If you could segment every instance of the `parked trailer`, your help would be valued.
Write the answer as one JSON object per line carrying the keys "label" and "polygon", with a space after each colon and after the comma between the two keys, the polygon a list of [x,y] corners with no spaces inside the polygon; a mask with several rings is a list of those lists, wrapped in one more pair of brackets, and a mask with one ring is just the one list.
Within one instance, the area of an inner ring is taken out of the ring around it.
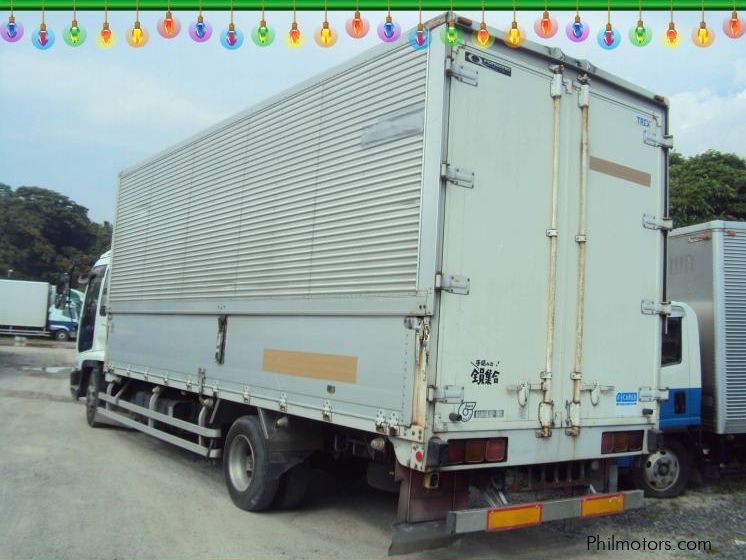
{"label": "parked trailer", "polygon": [[[464,43],[450,47],[437,40],[421,51],[404,42],[381,46],[230,119],[120,174],[108,294],[96,294],[107,307],[108,334],[104,364],[83,366],[71,378],[77,396],[87,388],[90,424],[110,419],[209,457],[222,457],[229,494],[238,507],[252,511],[298,504],[308,481],[309,466],[329,456],[365,459],[370,484],[400,492],[395,541],[403,550],[419,538],[449,538],[465,532],[503,530],[560,519],[617,513],[642,505],[642,491],[617,492],[616,459],[656,450],[662,317],[670,312],[663,283],[667,193],[668,107],[666,101],[558,50],[528,43],[513,51],[499,41],[485,51],[470,42],[477,25],[458,17]],[[443,15],[425,24],[436,35],[446,23]],[[515,497],[526,490],[539,493],[540,500]]]}
{"label": "parked trailer", "polygon": [[664,333],[661,386],[669,392],[669,399],[661,404],[660,428],[665,432],[665,444],[642,462],[636,472],[639,485],[650,496],[673,497],[683,493],[691,474],[742,472],[746,464],[746,222],[713,221],[677,229],[670,234],[668,276],[669,294],[682,303],[675,302]]}
{"label": "parked trailer", "polygon": [[49,301],[50,297],[50,285],[45,282],[40,282],[9,280],[2,279],[0,283],[0,334],[14,334],[26,336],[44,335],[48,334],[47,327]]}

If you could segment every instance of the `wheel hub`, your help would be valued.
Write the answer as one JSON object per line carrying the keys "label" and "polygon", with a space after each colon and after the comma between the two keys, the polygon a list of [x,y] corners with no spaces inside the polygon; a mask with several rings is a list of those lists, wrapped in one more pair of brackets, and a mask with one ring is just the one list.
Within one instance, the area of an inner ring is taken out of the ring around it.
{"label": "wheel hub", "polygon": [[228,470],[231,481],[234,487],[241,492],[246,491],[252,483],[254,468],[254,454],[252,446],[247,437],[243,435],[238,435],[232,440],[228,454]]}
{"label": "wheel hub", "polygon": [[680,474],[680,467],[678,458],[669,449],[662,449],[648,456],[645,466],[645,475],[650,486],[660,491],[664,491],[672,487],[678,481]]}

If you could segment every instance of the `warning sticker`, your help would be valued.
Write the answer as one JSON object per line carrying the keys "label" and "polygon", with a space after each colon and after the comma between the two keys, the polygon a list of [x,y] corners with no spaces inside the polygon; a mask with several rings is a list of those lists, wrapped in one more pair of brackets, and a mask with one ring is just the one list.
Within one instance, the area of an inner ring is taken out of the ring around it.
{"label": "warning sticker", "polygon": [[511,67],[484,57],[475,53],[466,50],[465,55],[465,60],[471,63],[491,70],[509,77],[512,75],[512,71]]}

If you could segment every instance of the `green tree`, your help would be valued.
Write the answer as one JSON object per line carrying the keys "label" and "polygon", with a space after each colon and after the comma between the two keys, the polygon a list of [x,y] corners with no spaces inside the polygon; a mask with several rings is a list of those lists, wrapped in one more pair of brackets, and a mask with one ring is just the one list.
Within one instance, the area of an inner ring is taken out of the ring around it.
{"label": "green tree", "polygon": [[13,269],[13,278],[53,282],[57,282],[60,273],[74,271],[74,278],[90,266],[100,254],[109,248],[111,237],[111,223],[97,224],[88,218],[87,209],[61,194],[44,188],[23,186],[13,190],[8,185],[0,184],[0,274],[4,275],[8,269]]}
{"label": "green tree", "polygon": [[746,220],[746,160],[736,155],[711,150],[688,158],[674,152],[670,159],[670,206],[675,228],[712,220],[728,220],[741,221]]}

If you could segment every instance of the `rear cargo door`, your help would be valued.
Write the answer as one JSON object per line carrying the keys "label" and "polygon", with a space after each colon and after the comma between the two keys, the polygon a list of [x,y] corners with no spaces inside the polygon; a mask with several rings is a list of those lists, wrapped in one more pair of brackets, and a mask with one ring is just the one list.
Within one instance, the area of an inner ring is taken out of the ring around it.
{"label": "rear cargo door", "polygon": [[[537,384],[544,366],[548,259],[546,231],[550,207],[552,108],[549,70],[541,71],[480,51],[459,47],[453,54],[447,159],[452,180],[446,183],[437,369],[435,430],[472,431],[512,428],[538,428],[538,399],[534,396],[521,404],[520,388],[527,382]],[[461,394],[461,401],[447,396]]]}
{"label": "rear cargo door", "polygon": [[[664,171],[663,151],[659,143],[663,135],[663,116],[660,110],[651,104],[596,85],[590,83],[589,120],[589,163],[587,205],[587,250],[581,405],[580,409],[581,425],[639,423],[647,420],[644,410],[657,411],[656,402],[648,400],[648,388],[657,388],[660,366],[661,317],[655,311],[655,306],[662,298],[663,235],[657,224],[664,214],[662,190]],[[577,283],[575,272],[568,270],[566,281],[568,285]],[[562,364],[566,371],[572,371],[572,361]],[[574,327],[574,322],[565,324],[567,331]]]}

